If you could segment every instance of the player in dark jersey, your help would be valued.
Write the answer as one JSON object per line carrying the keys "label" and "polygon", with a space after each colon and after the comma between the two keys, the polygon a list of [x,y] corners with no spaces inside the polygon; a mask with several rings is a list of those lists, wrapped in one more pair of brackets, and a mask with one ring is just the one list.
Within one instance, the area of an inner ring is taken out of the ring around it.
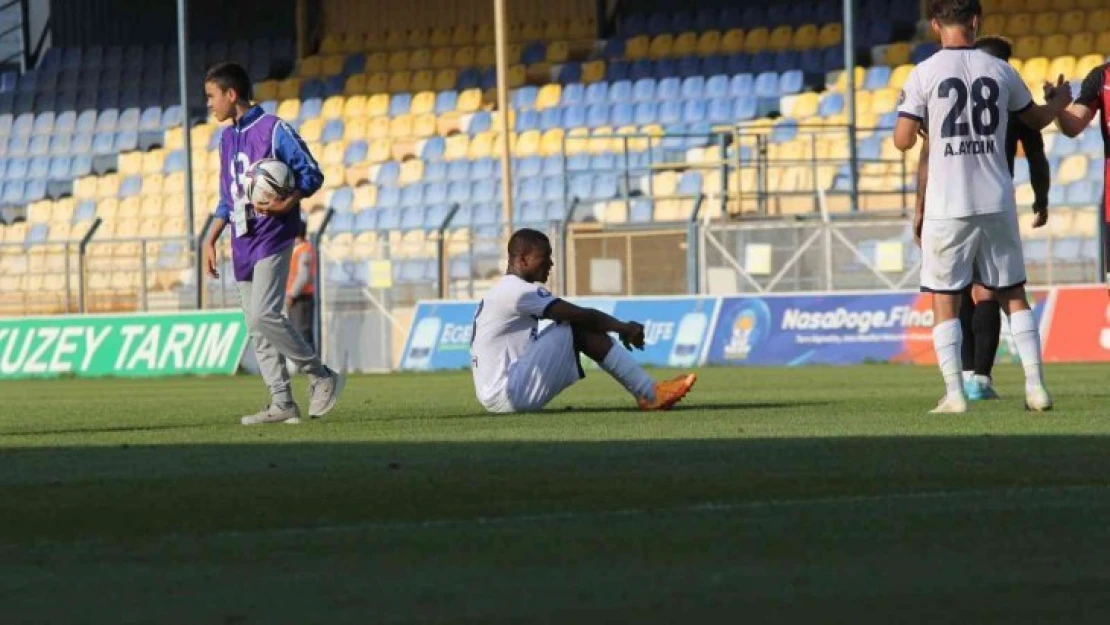
{"label": "player in dark jersey", "polygon": [[[1079,95],[1057,120],[1057,125],[1064,135],[1073,138],[1081,134],[1097,113],[1101,113],[1102,119],[1100,126],[1104,147],[1104,211],[1102,237],[1104,266],[1102,271],[1110,283],[1110,193],[1105,192],[1110,184],[1110,132],[1108,114],[1110,110],[1110,81],[1107,76],[1110,72],[1110,62],[1099,66],[1090,71],[1081,84]],[[1046,97],[1050,95],[1050,91],[1046,89]]]}
{"label": "player in dark jersey", "polygon": [[[991,375],[1000,339],[1001,323],[1000,306],[992,291],[975,284],[962,292],[959,317],[962,328],[961,356],[965,389],[970,400],[999,398],[992,386]],[[1047,208],[1050,185],[1050,170],[1041,133],[1025,124],[1017,116],[1011,116],[1006,135],[1006,156],[1011,175],[1013,174],[1017,145],[1021,143],[1028,161],[1031,181],[1035,196],[1033,207],[1035,215],[1033,227],[1038,228],[1046,225],[1048,216]],[[915,239],[919,240],[924,216],[925,197],[928,175],[928,140],[923,142],[919,162],[914,229]],[[1003,37],[989,36],[977,39],[975,47],[1008,62],[1013,51],[1010,41]]]}

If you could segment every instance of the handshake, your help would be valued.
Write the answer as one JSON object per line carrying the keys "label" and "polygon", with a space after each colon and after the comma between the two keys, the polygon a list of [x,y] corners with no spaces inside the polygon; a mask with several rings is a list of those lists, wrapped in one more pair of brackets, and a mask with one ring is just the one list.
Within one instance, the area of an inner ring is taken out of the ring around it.
{"label": "handshake", "polygon": [[1057,107],[1057,111],[1061,111],[1072,102],[1071,90],[1068,82],[1062,74],[1059,74],[1055,84],[1047,80],[1044,82],[1043,91],[1046,104]]}

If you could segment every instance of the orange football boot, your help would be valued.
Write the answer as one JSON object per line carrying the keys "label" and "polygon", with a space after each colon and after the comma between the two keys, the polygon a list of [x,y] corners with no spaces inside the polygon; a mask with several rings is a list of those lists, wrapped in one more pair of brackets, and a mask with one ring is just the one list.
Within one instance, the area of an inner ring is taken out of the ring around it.
{"label": "orange football boot", "polygon": [[638,403],[641,409],[646,411],[669,410],[687,395],[696,382],[696,375],[691,373],[676,377],[670,380],[655,383],[655,392],[656,398],[654,402],[648,402],[641,398]]}

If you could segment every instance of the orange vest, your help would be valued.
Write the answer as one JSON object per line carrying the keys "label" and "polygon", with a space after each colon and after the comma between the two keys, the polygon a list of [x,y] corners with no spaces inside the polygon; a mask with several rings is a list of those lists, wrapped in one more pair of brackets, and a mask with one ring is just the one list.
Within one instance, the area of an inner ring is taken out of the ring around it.
{"label": "orange vest", "polygon": [[289,273],[287,284],[287,292],[291,291],[297,277],[296,273],[299,269],[301,261],[301,256],[307,254],[309,258],[309,272],[308,281],[301,293],[303,295],[313,295],[314,293],[316,272],[317,268],[316,258],[312,244],[306,241],[305,242],[296,244],[293,250],[291,262],[291,269]]}

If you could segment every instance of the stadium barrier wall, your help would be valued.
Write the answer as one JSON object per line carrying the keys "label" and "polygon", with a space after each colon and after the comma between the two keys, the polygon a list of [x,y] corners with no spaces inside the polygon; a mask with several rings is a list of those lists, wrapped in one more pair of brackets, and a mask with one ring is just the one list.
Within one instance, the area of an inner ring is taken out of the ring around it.
{"label": "stadium barrier wall", "polygon": [[[597,308],[623,319],[637,319],[646,325],[647,349],[634,355],[642,365],[687,367],[705,364],[720,365],[797,366],[807,364],[846,365],[880,362],[935,364],[931,333],[933,317],[928,296],[911,290],[823,294],[783,294],[757,296],[577,299],[573,302]],[[1041,330],[1045,362],[1110,362],[1110,303],[1105,284],[1029,290],[1029,300]],[[401,370],[418,371],[468,368],[476,301],[421,301],[417,306],[400,361]],[[1004,315],[1002,341],[997,359],[1005,362],[1018,360]]]}
{"label": "stadium barrier wall", "polygon": [[166,313],[63,316],[44,316],[0,319],[0,380],[67,376],[86,377],[158,377],[180,375],[231,375],[237,371],[249,335],[240,310],[215,310]]}

